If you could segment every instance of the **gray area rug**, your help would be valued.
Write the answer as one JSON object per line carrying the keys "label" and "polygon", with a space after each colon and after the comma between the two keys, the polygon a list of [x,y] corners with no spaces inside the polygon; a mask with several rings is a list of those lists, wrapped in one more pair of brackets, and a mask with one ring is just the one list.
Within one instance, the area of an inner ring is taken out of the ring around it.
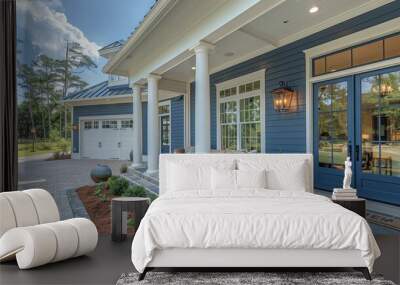
{"label": "gray area rug", "polygon": [[367,284],[380,285],[396,285],[393,282],[385,280],[380,276],[373,275],[373,281],[366,280],[360,272],[320,272],[316,273],[306,272],[281,272],[277,273],[273,272],[217,272],[213,273],[203,272],[148,272],[144,280],[138,282],[138,273],[134,273],[122,274],[116,285],[135,285],[156,284],[158,285],[169,284],[173,285],[196,284],[230,285],[255,284],[279,285],[306,284],[349,285]]}

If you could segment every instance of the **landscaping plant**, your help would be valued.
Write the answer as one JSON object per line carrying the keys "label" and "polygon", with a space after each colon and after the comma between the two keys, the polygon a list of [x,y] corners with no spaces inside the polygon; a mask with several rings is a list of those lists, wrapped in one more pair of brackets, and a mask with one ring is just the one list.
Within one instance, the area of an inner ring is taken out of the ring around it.
{"label": "landscaping plant", "polygon": [[115,196],[121,196],[123,192],[124,192],[128,189],[129,185],[129,182],[125,179],[121,177],[115,176],[111,176],[108,180],[107,182],[110,193]]}
{"label": "landscaping plant", "polygon": [[147,197],[147,192],[144,187],[140,186],[129,186],[122,194],[122,196],[129,197]]}

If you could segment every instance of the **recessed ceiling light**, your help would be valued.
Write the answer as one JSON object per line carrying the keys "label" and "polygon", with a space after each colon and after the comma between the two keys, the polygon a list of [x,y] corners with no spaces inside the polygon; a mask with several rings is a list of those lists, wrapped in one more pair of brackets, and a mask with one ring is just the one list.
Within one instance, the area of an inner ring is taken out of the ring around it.
{"label": "recessed ceiling light", "polygon": [[234,54],[234,52],[227,52],[223,54],[225,55],[223,56],[228,57],[232,57]]}
{"label": "recessed ceiling light", "polygon": [[194,66],[192,66],[191,69],[194,70],[197,68]]}
{"label": "recessed ceiling light", "polygon": [[319,11],[319,7],[318,6],[314,6],[310,8],[309,13],[315,13]]}

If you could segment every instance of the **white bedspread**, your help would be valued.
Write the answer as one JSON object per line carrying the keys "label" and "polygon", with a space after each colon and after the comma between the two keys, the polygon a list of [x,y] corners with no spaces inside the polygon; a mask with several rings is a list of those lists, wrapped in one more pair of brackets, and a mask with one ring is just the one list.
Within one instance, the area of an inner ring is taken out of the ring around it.
{"label": "white bedspread", "polygon": [[337,205],[325,197],[309,193],[292,191],[260,190],[254,190],[237,191],[230,193],[220,193],[218,197],[204,193],[200,195],[195,191],[185,191],[178,194],[168,193],[155,200],[141,222],[132,244],[132,261],[137,270],[141,273],[152,258],[155,249],[175,248],[243,248],[338,249],[359,249],[367,267],[372,271],[374,260],[381,254],[367,222],[358,215]]}

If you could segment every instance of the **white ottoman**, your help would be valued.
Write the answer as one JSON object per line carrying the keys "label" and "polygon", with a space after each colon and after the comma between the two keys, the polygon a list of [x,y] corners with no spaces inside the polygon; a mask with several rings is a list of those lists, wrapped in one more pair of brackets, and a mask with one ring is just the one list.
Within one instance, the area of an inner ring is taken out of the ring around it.
{"label": "white ottoman", "polygon": [[16,258],[18,265],[20,269],[26,269],[83,255],[93,251],[96,247],[98,239],[98,233],[95,225],[90,220],[82,218],[76,218],[63,221],[59,221],[59,215],[57,207],[52,197],[47,191],[40,189],[32,190],[0,193],[0,212],[1,216],[0,227],[0,261],[10,260]]}

